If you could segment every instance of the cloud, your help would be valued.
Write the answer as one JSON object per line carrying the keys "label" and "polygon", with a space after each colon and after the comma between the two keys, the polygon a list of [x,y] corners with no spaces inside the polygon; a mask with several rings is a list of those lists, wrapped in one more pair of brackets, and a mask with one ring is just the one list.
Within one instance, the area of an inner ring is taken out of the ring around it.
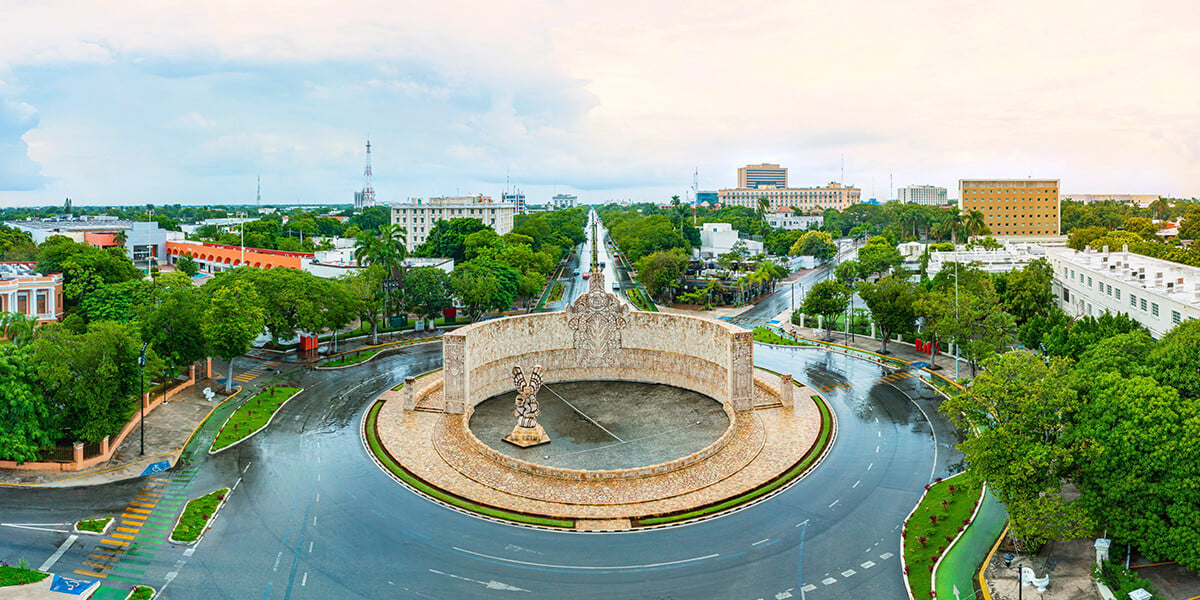
{"label": "cloud", "polygon": [[32,106],[22,101],[5,99],[16,92],[11,87],[0,79],[0,191],[26,191],[42,189],[48,179],[41,174],[41,166],[29,157],[28,146],[24,138],[25,134],[39,126],[39,112]]}
{"label": "cloud", "polygon": [[190,131],[199,131],[211,129],[216,126],[216,122],[196,112],[188,112],[188,113],[167,123],[166,126],[173,128]]}

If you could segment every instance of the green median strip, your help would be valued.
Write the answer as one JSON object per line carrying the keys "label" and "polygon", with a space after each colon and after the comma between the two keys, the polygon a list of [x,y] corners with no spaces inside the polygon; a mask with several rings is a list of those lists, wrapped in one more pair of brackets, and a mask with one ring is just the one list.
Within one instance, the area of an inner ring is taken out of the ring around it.
{"label": "green median strip", "polygon": [[222,450],[256,433],[268,424],[276,412],[303,389],[296,387],[274,386],[264,390],[240,406],[228,419],[219,431],[212,445],[212,452]]}
{"label": "green median strip", "polygon": [[377,402],[371,408],[368,414],[366,428],[368,443],[373,453],[387,469],[408,485],[427,495],[458,508],[499,519],[539,526],[562,528],[574,528],[574,522],[569,520],[536,517],[489,507],[470,502],[439,490],[414,477],[392,459],[379,442],[375,426],[378,413],[383,403]]}
{"label": "green median strip", "polygon": [[818,407],[821,417],[821,428],[817,440],[807,454],[795,465],[781,476],[764,486],[717,504],[685,512],[635,520],[633,524],[637,526],[650,526],[659,525],[703,517],[747,503],[772,492],[804,473],[821,455],[829,442],[832,429],[832,416],[828,407],[823,400],[814,400]]}

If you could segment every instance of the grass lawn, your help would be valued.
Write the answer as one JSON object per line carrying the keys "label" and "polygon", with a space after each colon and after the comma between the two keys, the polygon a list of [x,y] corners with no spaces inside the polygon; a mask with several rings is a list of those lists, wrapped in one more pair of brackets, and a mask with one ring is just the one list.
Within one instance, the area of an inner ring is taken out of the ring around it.
{"label": "grass lawn", "polygon": [[649,312],[658,312],[658,309],[644,291],[639,288],[634,287],[627,290],[627,294],[631,302],[641,310]]}
{"label": "grass lawn", "polygon": [[0,566],[0,587],[19,585],[38,582],[50,575],[43,572],[22,567],[6,566]]}
{"label": "grass lawn", "polygon": [[354,354],[349,354],[338,358],[334,360],[321,365],[323,367],[337,367],[346,366],[359,363],[365,361],[374,356],[385,348],[376,348],[374,349],[365,351]]}
{"label": "grass lawn", "polygon": [[89,531],[97,533],[101,533],[112,519],[112,517],[107,516],[105,517],[90,519],[82,519],[76,523],[76,528],[82,531]]}
{"label": "grass lawn", "polygon": [[815,444],[799,462],[781,476],[764,486],[714,505],[676,514],[634,520],[634,526],[647,526],[658,525],[697,518],[729,509],[754,500],[777,489],[805,472],[820,456],[828,444],[832,429],[832,418],[829,408],[823,401],[815,400],[821,415],[821,430]]}
{"label": "grass lawn", "polygon": [[555,283],[550,293],[549,297],[548,302],[554,302],[562,299],[563,295],[565,291],[565,286],[560,283]]}
{"label": "grass lawn", "polygon": [[938,557],[944,554],[950,543],[966,525],[980,497],[981,489],[978,485],[968,484],[963,476],[934,483],[905,525],[903,536],[905,561],[909,571],[907,576],[915,598],[926,598],[931,590],[931,570]]}
{"label": "grass lawn", "polygon": [[574,521],[530,516],[506,511],[473,503],[441,491],[414,477],[392,459],[379,442],[376,430],[376,421],[382,402],[376,402],[369,410],[366,423],[366,435],[371,451],[384,465],[389,470],[407,484],[432,497],[462,509],[499,519],[547,527],[574,528]]}
{"label": "grass lawn", "polygon": [[150,600],[153,596],[155,592],[154,588],[147,586],[136,586],[127,597],[128,600]]}
{"label": "grass lawn", "polygon": [[266,424],[283,403],[303,388],[279,386],[273,387],[264,390],[243,404],[231,415],[218,433],[212,445],[212,451],[220,450],[241,440],[253,433]]}
{"label": "grass lawn", "polygon": [[228,492],[229,488],[222,488],[211,493],[191,500],[187,504],[185,509],[172,533],[171,538],[181,542],[190,542],[198,539],[212,514]]}

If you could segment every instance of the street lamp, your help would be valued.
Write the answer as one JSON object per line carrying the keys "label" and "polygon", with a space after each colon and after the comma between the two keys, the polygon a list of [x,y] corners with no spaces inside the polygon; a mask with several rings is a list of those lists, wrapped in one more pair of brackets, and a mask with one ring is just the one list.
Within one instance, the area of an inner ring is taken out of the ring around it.
{"label": "street lamp", "polygon": [[146,350],[149,342],[145,342],[142,347],[138,359],[139,371],[139,391],[140,429],[140,455],[144,455],[145,446],[144,429],[145,403],[144,380],[144,370],[146,359]]}
{"label": "street lamp", "polygon": [[1006,568],[1016,570],[1018,575],[1018,600],[1022,600],[1023,577],[1022,572],[1022,567],[1019,565],[1013,566],[1012,563],[1016,556],[1011,553],[1005,553],[1003,556]]}

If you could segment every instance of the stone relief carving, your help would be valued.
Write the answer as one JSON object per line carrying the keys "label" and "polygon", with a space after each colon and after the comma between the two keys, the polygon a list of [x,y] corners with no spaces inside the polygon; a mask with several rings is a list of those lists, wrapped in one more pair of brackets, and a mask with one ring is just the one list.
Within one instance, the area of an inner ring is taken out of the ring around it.
{"label": "stone relief carving", "polygon": [[540,409],[536,396],[542,384],[542,365],[535,365],[527,378],[520,366],[514,366],[512,371],[514,384],[518,392],[515,402],[515,407],[513,414],[517,419],[517,423],[513,430],[504,440],[521,447],[528,447],[549,442],[550,439],[536,419],[540,414]]}
{"label": "stone relief carving", "polygon": [[580,362],[587,366],[608,366],[615,365],[617,361],[617,353],[621,347],[621,330],[628,325],[629,308],[614,295],[605,291],[604,277],[600,270],[594,269],[590,275],[588,291],[577,298],[566,310],[569,328],[573,330],[573,347],[580,351]]}

